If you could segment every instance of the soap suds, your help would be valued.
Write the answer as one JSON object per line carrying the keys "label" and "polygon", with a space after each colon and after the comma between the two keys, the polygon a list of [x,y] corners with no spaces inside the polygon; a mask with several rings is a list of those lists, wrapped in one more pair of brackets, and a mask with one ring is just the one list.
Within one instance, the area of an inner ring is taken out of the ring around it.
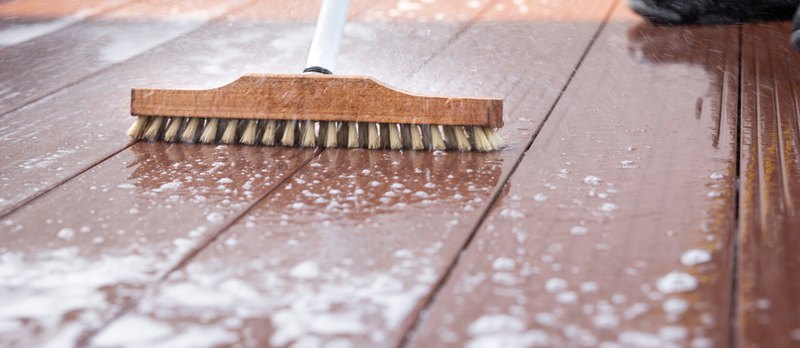
{"label": "soap suds", "polygon": [[696,289],[698,284],[696,278],[686,273],[677,271],[674,271],[661,278],[656,282],[656,286],[659,291],[664,294],[680,293],[692,291]]}
{"label": "soap suds", "polygon": [[311,260],[307,260],[297,264],[290,271],[290,276],[294,278],[303,279],[312,279],[318,277],[320,273],[319,267],[317,263]]}
{"label": "soap suds", "polygon": [[693,266],[711,261],[711,253],[705,250],[696,249],[692,249],[685,252],[681,255],[681,263],[687,266]]}
{"label": "soap suds", "polygon": [[509,271],[514,269],[515,265],[515,261],[512,259],[504,257],[498,257],[493,263],[493,269],[499,271]]}

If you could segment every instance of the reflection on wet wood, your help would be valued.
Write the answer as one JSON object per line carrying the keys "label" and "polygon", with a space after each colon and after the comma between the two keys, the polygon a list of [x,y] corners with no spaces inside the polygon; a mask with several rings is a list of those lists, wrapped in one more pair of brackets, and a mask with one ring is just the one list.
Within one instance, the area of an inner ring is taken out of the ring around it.
{"label": "reflection on wet wood", "polygon": [[98,14],[118,6],[123,5],[133,0],[83,0],[79,1],[67,0],[56,0],[48,1],[46,6],[39,0],[0,1],[0,50],[7,46],[18,44],[51,33],[58,31],[83,20],[90,16]]}
{"label": "reflection on wet wood", "polygon": [[742,347],[794,347],[800,344],[800,234],[800,147],[800,129],[798,125],[800,114],[800,56],[791,50],[787,42],[787,35],[790,31],[789,23],[745,25],[743,33],[742,70],[742,102],[739,224],[737,282],[738,291],[736,321],[736,344]]}
{"label": "reflection on wet wood", "polygon": [[[200,0],[183,0],[170,2],[142,1],[125,4],[121,1],[98,4],[95,8],[84,10],[80,16],[74,18],[75,24],[0,50],[0,61],[6,68],[0,70],[0,115],[20,108],[114,65],[161,45],[200,27],[206,22],[245,2],[245,0],[220,1]],[[0,36],[10,40],[31,34],[37,24],[21,23],[0,30]],[[27,18],[24,13],[14,18]],[[0,117],[21,117],[17,114]],[[69,17],[60,20],[65,22]]]}
{"label": "reflection on wet wood", "polygon": [[[413,336],[412,346],[504,345],[513,342],[554,347],[611,345],[616,346],[727,346],[729,330],[732,250],[731,245],[734,228],[738,63],[738,27],[654,27],[643,23],[622,6],[609,21],[509,183],[509,189],[494,206]],[[698,98],[702,98],[702,108],[696,108]]]}

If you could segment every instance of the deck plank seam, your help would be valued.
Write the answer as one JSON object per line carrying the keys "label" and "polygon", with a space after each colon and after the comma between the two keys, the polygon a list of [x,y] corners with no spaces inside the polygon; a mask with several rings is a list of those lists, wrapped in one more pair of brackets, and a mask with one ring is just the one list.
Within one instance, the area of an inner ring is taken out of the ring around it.
{"label": "deck plank seam", "polygon": [[442,53],[445,49],[453,44],[475,24],[479,18],[481,18],[498,0],[491,0],[480,10],[467,22],[452,35],[445,43],[432,53],[418,66],[412,70],[408,75],[409,77],[413,76],[426,66],[436,57]]}
{"label": "deck plank seam", "polygon": [[732,348],[737,348],[737,343],[736,338],[738,302],[738,275],[739,269],[738,265],[740,248],[739,242],[740,228],[740,185],[741,181],[740,177],[741,163],[742,119],[743,63],[744,42],[743,38],[744,32],[744,25],[738,25],[738,41],[739,49],[738,56],[737,113],[736,111],[737,119],[735,150],[735,166],[734,191],[733,235],[731,238],[731,263],[730,270],[731,274],[729,323],[728,330],[728,346]]}
{"label": "deck plank seam", "polygon": [[[800,136],[800,100],[798,97],[798,90],[795,83],[796,79],[789,79],[789,84],[791,100],[791,112],[794,117],[790,116],[788,121],[793,127],[787,131]],[[792,196],[791,192],[787,186],[787,192],[788,205],[789,211],[798,211],[795,207],[795,197]],[[792,62],[789,53],[782,58],[785,60],[786,72],[786,76],[792,76]],[[790,178],[790,174],[787,173],[787,177]],[[795,145],[795,149],[798,149],[797,145]],[[789,180],[787,179],[787,184],[788,185]]]}
{"label": "deck plank seam", "polygon": [[103,157],[88,164],[83,168],[55,183],[51,186],[39,191],[17,203],[0,210],[0,219],[1,219],[17,211],[31,203],[37,199],[54,190],[81,175],[91,170],[100,164],[111,158],[116,156],[130,147],[138,141],[132,141],[121,148]]}
{"label": "deck plank seam", "polygon": [[399,347],[409,347],[411,336],[416,332],[424,320],[424,315],[430,308],[434,299],[438,297],[444,286],[452,275],[459,261],[499,199],[506,186],[510,184],[510,179],[520,165],[525,156],[531,148],[537,137],[550,117],[588,54],[591,50],[598,37],[600,36],[613,13],[619,4],[619,0],[614,0],[604,16],[603,20],[598,27],[578,60],[578,61],[543,119],[536,128],[530,140],[518,158],[505,177],[497,187],[489,203],[471,232],[463,243],[457,256],[437,282],[433,286],[433,290],[429,292],[428,296],[422,299],[423,303],[418,315],[409,329],[404,335],[398,346]]}

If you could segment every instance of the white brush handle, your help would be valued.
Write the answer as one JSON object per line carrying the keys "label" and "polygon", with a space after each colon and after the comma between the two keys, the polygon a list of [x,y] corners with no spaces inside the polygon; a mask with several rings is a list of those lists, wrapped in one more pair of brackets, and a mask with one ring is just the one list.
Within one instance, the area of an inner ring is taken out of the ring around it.
{"label": "white brush handle", "polygon": [[306,71],[312,71],[326,73],[330,73],[335,67],[337,57],[343,32],[347,19],[350,2],[350,0],[323,0],[317,22],[314,36],[308,56],[306,67]]}

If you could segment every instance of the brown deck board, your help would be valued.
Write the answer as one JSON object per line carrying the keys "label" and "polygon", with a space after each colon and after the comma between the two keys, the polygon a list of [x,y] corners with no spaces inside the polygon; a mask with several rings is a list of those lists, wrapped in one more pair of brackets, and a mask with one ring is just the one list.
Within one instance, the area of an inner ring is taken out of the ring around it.
{"label": "brown deck board", "polygon": [[743,30],[741,143],[739,220],[737,283],[738,288],[736,326],[736,344],[741,347],[795,347],[800,345],[800,237],[800,206],[798,200],[800,196],[800,102],[800,56],[791,50],[786,40],[791,29],[789,23],[747,24]]}
{"label": "brown deck board", "polygon": [[185,0],[167,3],[153,0],[143,0],[122,5],[110,11],[98,14],[71,26],[20,44],[9,46],[0,52],[0,61],[6,67],[0,71],[0,115],[8,113],[116,64],[124,61],[194,30],[213,18],[223,14],[233,7],[243,4],[246,0],[217,1],[205,0]]}
{"label": "brown deck board", "polygon": [[0,50],[6,47],[24,42],[59,30],[79,22],[91,16],[125,4],[125,3],[133,0],[84,0],[80,1],[64,0],[56,0],[48,1],[45,7],[40,0],[13,0],[0,3]]}
{"label": "brown deck board", "polygon": [[[738,27],[654,27],[643,23],[624,6],[620,6],[604,29],[504,191],[419,325],[409,346],[504,346],[515,343],[537,346],[569,347],[712,346],[728,345],[731,292],[732,242],[734,226],[737,123]],[[712,259],[694,266],[682,264],[681,257],[695,248]],[[665,284],[671,271],[699,282],[683,289]]]}
{"label": "brown deck board", "polygon": [[[401,78],[416,70],[391,56],[420,46],[397,39],[383,39],[392,52],[370,46],[373,61],[396,67],[394,71],[376,71],[379,80],[386,76],[402,88],[425,93],[451,91],[463,94],[497,94],[506,98],[509,119],[503,134],[511,144],[507,151],[496,153],[439,153],[327,149],[260,204],[146,297],[135,309],[99,332],[92,342],[95,346],[112,345],[124,338],[123,333],[143,322],[175,335],[191,332],[212,332],[220,345],[278,346],[329,343],[356,346],[398,346],[430,296],[435,284],[452,264],[506,176],[523,151],[569,77],[611,5],[611,1],[586,5],[576,1],[530,7],[528,13],[520,13],[513,2],[503,2],[507,12],[491,9],[405,82]],[[341,59],[341,72],[369,70],[355,53],[344,53],[355,60]],[[542,19],[550,11],[549,21],[525,22],[526,18]],[[416,63],[414,56],[402,53],[397,57]],[[201,299],[205,297],[224,299],[225,305]],[[144,337],[141,342],[154,343],[164,338]],[[518,69],[530,63],[528,70]],[[573,16],[584,20],[570,21]]]}

